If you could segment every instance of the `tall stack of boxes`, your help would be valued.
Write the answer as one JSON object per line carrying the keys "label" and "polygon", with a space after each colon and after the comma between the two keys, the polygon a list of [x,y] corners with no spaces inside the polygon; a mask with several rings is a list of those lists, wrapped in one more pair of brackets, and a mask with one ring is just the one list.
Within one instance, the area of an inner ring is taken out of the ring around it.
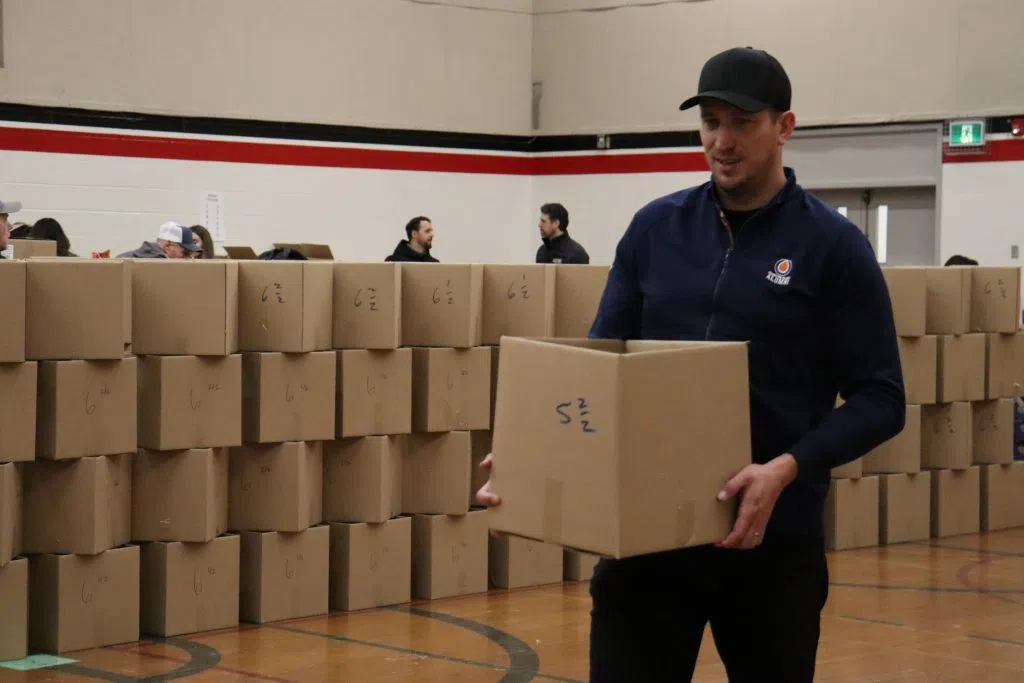
{"label": "tall stack of boxes", "polygon": [[242,353],[242,446],[231,449],[228,528],[241,534],[240,617],[244,622],[263,623],[327,613],[329,593],[329,528],[323,524],[323,442],[334,439],[335,415],[335,355],[332,349],[333,264],[328,262],[255,261],[238,264],[238,345]]}
{"label": "tall stack of boxes", "polygon": [[486,592],[488,585],[488,532],[486,512],[470,509],[472,431],[490,428],[491,350],[482,346],[483,266],[476,264],[402,264],[402,344],[412,351],[412,433],[408,436],[403,453],[401,511],[412,516],[412,598],[429,599]]}
{"label": "tall stack of boxes", "polygon": [[0,259],[0,289],[5,295],[5,319],[0,335],[0,411],[4,416],[0,441],[0,661],[24,658],[28,650],[28,605],[29,561],[21,556],[22,528],[22,463],[35,458],[35,442],[37,363],[25,359],[25,302],[26,268],[24,263]]}
{"label": "tall stack of boxes", "polygon": [[57,654],[69,651],[133,641],[139,637],[140,550],[131,544],[132,456],[136,448],[136,400],[137,360],[130,353],[132,326],[130,267],[121,261],[74,261],[40,258],[25,262],[25,356],[38,364],[35,459],[23,465],[23,550],[29,557],[29,645],[33,651]]}
{"label": "tall stack of boxes", "polygon": [[239,564],[239,536],[228,534],[228,447],[241,445],[241,357],[237,352],[238,264],[230,262],[132,261],[133,348],[138,360],[138,449],[133,468],[132,540],[139,545],[141,554],[141,632],[166,637],[227,628],[238,624]]}
{"label": "tall stack of boxes", "polygon": [[413,351],[401,347],[402,267],[397,263],[338,263],[334,265],[333,343],[336,351],[336,440],[324,444],[324,518],[330,527],[330,606],[332,610],[349,611],[405,603],[411,599],[412,553],[412,518],[402,515],[403,454],[412,426]]}
{"label": "tall stack of boxes", "polygon": [[[831,550],[903,542],[1024,525],[1024,499],[1009,494],[1024,483],[1023,463],[1014,463],[1014,406],[1024,387],[1024,335],[1020,331],[1020,269],[987,267],[891,267],[883,269],[892,299],[907,401],[907,425],[901,433],[858,461],[834,471],[827,512],[827,535]],[[876,526],[873,508],[878,510]]]}

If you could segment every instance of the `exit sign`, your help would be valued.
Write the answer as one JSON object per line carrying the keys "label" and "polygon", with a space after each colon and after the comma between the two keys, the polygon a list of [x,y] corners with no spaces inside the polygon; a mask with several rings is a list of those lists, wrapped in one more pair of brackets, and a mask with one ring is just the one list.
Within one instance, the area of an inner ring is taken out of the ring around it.
{"label": "exit sign", "polygon": [[949,147],[972,147],[983,146],[985,142],[984,120],[971,120],[969,121],[958,121],[950,122],[949,127]]}

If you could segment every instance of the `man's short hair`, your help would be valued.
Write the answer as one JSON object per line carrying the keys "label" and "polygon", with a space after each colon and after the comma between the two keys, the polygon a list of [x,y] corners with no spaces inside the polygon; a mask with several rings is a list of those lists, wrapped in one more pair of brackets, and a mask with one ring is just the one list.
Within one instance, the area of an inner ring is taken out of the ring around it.
{"label": "man's short hair", "polygon": [[563,232],[567,232],[569,221],[569,216],[566,208],[562,205],[558,203],[548,203],[541,206],[540,212],[548,217],[550,221],[559,220],[559,227]]}
{"label": "man's short hair", "polygon": [[944,266],[975,266],[980,265],[978,261],[968,257],[958,254],[952,256],[945,262]]}
{"label": "man's short hair", "polygon": [[405,228],[407,238],[411,240],[413,232],[418,231],[420,228],[423,221],[432,222],[431,219],[425,216],[418,216],[411,219],[407,224]]}

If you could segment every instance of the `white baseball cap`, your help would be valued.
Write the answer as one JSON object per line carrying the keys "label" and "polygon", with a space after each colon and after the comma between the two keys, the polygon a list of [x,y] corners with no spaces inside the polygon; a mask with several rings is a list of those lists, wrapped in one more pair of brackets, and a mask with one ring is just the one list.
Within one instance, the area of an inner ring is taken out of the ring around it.
{"label": "white baseball cap", "polygon": [[22,203],[18,201],[0,201],[0,214],[11,214],[19,212],[22,208]]}
{"label": "white baseball cap", "polygon": [[178,223],[173,221],[162,223],[159,230],[158,239],[180,244],[187,251],[194,252],[198,252],[202,249],[195,242],[191,229]]}

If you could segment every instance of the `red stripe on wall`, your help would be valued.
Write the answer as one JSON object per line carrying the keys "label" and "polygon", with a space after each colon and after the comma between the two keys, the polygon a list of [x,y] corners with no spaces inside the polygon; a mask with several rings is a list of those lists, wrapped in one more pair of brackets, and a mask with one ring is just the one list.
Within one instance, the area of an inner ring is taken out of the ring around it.
{"label": "red stripe on wall", "polygon": [[997,162],[1024,161],[1024,139],[1016,138],[992,140],[988,141],[988,149],[985,153],[971,154],[943,154],[943,163],[964,163]]}
{"label": "red stripe on wall", "polygon": [[[697,150],[667,152],[661,151],[539,156],[535,157],[369,148],[352,148],[225,140],[217,140],[6,127],[0,127],[0,150],[122,157],[300,166],[504,175],[572,175],[701,172],[708,170],[703,153]],[[988,150],[981,154],[944,154],[943,163],[964,163],[1024,161],[1024,139],[990,140]]]}

